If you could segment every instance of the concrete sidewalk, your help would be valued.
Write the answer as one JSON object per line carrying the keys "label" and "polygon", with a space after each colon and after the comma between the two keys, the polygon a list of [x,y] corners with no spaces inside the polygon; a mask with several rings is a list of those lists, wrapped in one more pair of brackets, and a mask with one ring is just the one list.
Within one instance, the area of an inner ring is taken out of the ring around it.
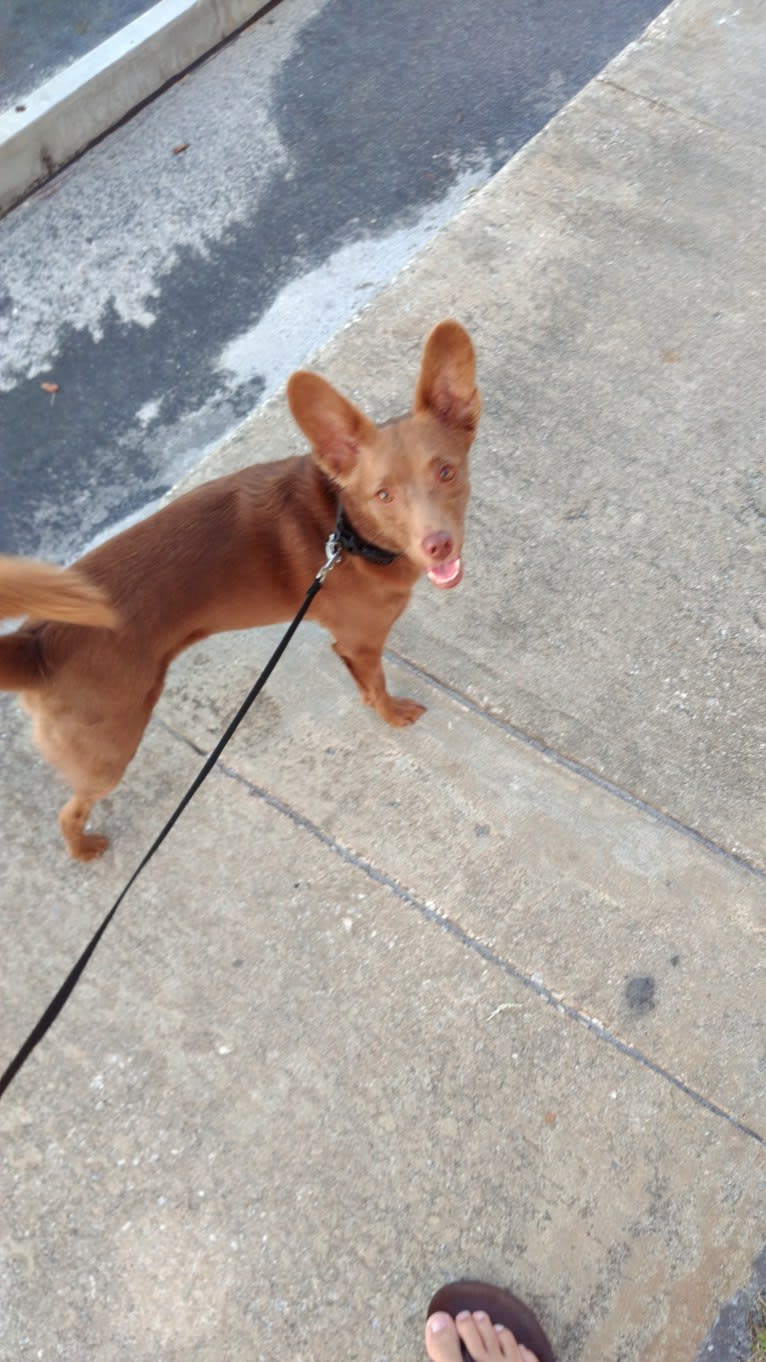
{"label": "concrete sidewalk", "polygon": [[[380,419],[408,401],[424,335],[439,316],[459,315],[476,339],[486,408],[477,447],[464,585],[445,599],[424,585],[391,639],[390,686],[429,705],[416,728],[395,734],[363,710],[322,634],[306,625],[227,755],[125,904],[67,1009],[0,1106],[7,1161],[3,1358],[271,1362],[417,1358],[425,1304],[441,1282],[464,1274],[509,1284],[539,1310],[564,1362],[741,1362],[748,1304],[766,1283],[763,933],[766,926],[763,532],[766,507],[762,365],[766,17],[756,1],[676,0],[648,32],[575,99],[315,362],[318,368]],[[274,646],[273,630],[208,641],[179,661],[129,778],[98,814],[114,848],[93,868],[65,864],[54,821],[60,799],[12,702],[2,704],[7,990],[1,1045],[9,1056],[35,1020]],[[198,478],[302,448],[280,395],[200,468]]]}

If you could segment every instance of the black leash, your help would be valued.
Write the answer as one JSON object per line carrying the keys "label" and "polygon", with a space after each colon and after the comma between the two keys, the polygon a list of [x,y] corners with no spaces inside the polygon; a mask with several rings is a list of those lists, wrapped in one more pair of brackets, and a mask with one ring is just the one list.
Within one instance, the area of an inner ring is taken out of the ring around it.
{"label": "black leash", "polygon": [[303,602],[273,654],[205,763],[124,887],[110,910],[40,1018],[0,1079],[1,1097],[61,1011],[81,976],[106,930],[131,887],[165,839],[198,789],[203,783],[276,666],[329,572],[342,556],[336,524],[336,529],[326,543],[326,560],[309,587]]}

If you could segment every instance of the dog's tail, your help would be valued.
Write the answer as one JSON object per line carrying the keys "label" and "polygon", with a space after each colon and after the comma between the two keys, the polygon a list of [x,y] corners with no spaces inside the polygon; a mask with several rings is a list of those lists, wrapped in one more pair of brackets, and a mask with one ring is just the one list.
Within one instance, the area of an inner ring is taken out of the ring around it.
{"label": "dog's tail", "polygon": [[28,616],[41,620],[53,620],[84,625],[115,627],[117,616],[104,591],[93,583],[77,568],[62,569],[31,560],[0,555],[0,618]]}
{"label": "dog's tail", "polygon": [[[52,620],[75,624],[115,628],[118,619],[104,592],[76,568],[62,569],[34,561],[0,555],[0,619],[19,616],[30,616],[39,620]],[[34,640],[24,633],[0,636],[0,689],[17,690],[32,686],[40,677],[40,659]]]}

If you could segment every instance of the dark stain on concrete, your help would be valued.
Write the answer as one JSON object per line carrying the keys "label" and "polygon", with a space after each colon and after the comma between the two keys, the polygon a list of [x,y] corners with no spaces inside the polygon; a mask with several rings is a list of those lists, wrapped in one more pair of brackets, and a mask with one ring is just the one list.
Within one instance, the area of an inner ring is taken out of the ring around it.
{"label": "dark stain on concrete", "polygon": [[627,979],[625,990],[625,997],[630,1009],[640,1015],[644,1014],[654,1009],[655,1005],[655,979],[651,976],[634,976]]}

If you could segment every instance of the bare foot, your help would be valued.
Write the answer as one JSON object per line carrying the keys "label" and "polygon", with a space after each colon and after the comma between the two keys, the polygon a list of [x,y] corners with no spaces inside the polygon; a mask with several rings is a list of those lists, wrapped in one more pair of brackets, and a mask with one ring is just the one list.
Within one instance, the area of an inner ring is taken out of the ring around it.
{"label": "bare foot", "polygon": [[503,1326],[493,1324],[488,1315],[482,1311],[461,1311],[454,1320],[447,1312],[439,1311],[430,1316],[426,1323],[425,1346],[431,1362],[462,1362],[461,1338],[472,1362],[539,1362],[535,1354],[525,1347],[517,1343],[512,1332]]}

